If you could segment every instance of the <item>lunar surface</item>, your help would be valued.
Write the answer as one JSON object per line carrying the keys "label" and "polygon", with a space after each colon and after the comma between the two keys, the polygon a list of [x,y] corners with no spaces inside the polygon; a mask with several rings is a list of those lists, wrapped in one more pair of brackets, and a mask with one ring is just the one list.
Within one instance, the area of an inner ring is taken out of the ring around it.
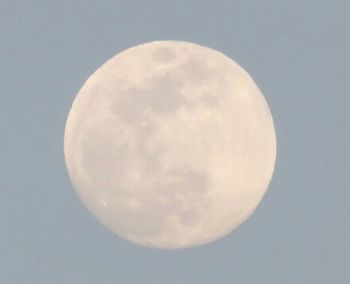
{"label": "lunar surface", "polygon": [[252,214],[266,191],[273,173],[276,153],[276,141],[272,117],[265,99],[252,79],[242,67],[218,51],[192,43],[175,41],[157,41],[130,48],[118,54],[103,65],[86,81],[74,101],[67,120],[64,141],[65,160],[71,180],[79,196],[88,209],[102,224],[121,237],[137,244],[159,248],[172,249],[201,245],[220,238],[232,231]]}

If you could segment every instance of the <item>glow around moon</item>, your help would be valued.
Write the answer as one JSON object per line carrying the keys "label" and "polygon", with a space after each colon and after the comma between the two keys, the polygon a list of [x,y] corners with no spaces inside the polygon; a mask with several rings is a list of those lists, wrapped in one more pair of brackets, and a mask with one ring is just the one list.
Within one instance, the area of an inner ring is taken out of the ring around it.
{"label": "glow around moon", "polygon": [[65,134],[65,159],[70,177],[79,196],[89,210],[101,223],[120,236],[135,243],[148,246],[171,249],[201,245],[217,239],[229,233],[250,216],[264,195],[273,173],[276,153],[276,142],[273,121],[266,101],[250,76],[238,64],[219,52],[193,43],[174,41],[157,41],[133,47],[118,54],[103,65],[88,79],[75,99],[68,117]]}

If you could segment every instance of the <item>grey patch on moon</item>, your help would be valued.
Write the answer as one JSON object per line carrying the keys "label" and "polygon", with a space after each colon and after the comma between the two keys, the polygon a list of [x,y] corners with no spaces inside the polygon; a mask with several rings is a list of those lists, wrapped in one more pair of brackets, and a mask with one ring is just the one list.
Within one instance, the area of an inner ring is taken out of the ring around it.
{"label": "grey patch on moon", "polygon": [[138,153],[145,163],[145,169],[146,173],[151,174],[156,174],[160,172],[163,168],[160,158],[163,154],[164,153],[164,149],[160,148],[155,151],[155,150],[150,151],[143,146],[141,141],[138,148]]}
{"label": "grey patch on moon", "polygon": [[139,140],[143,142],[148,139],[155,130],[155,128],[154,124],[149,117],[148,118],[147,116],[143,118],[137,130],[136,134]]}
{"label": "grey patch on moon", "polygon": [[[124,118],[128,119],[129,116],[141,115],[143,109],[144,111],[148,104],[154,111],[162,113],[174,112],[182,105],[186,102],[186,98],[181,93],[181,89],[185,84],[192,83],[206,82],[206,84],[210,84],[210,82],[218,77],[217,71],[210,67],[206,61],[199,56],[195,56],[180,66],[175,67],[165,74],[155,75],[148,79],[147,83],[147,87],[141,88],[130,88],[124,91],[120,99],[113,108],[117,114],[119,113]],[[169,52],[171,51],[165,48],[163,48]]]}
{"label": "grey patch on moon", "polygon": [[223,101],[222,97],[219,96],[209,92],[203,91],[205,92],[201,92],[199,98],[196,100],[188,101],[186,105],[185,106],[188,111],[193,111],[201,106],[205,109],[216,110],[220,107],[220,105]]}
{"label": "grey patch on moon", "polygon": [[[135,236],[138,238],[142,237],[146,239],[161,235],[166,221],[165,216],[159,213],[159,208],[155,207],[156,206],[150,207],[152,206],[143,207],[137,210],[126,210],[122,202],[119,207],[121,209],[119,214],[116,215],[116,219],[118,230],[131,237]],[[142,203],[147,204],[150,202],[146,200]]]}
{"label": "grey patch on moon", "polygon": [[123,178],[127,169],[127,165],[130,155],[130,147],[125,143],[118,147],[113,146],[108,139],[103,139],[103,137],[93,137],[87,141],[82,145],[84,154],[82,159],[82,165],[84,165],[84,169],[88,172],[90,176],[104,184],[104,188],[99,189],[101,190],[115,190],[115,184]]}
{"label": "grey patch on moon", "polygon": [[139,125],[140,121],[143,117],[145,111],[149,103],[149,97],[144,89],[134,87],[126,90],[111,107],[111,111],[116,115],[124,122],[131,125]]}
{"label": "grey patch on moon", "polygon": [[164,75],[160,76],[155,76],[149,80],[150,87],[140,88],[136,88],[136,87],[125,90],[117,101],[112,106],[110,110],[124,122],[136,126],[140,126],[142,118],[144,117],[145,113],[149,108],[154,111],[160,113],[169,113],[174,112],[185,102],[179,91],[181,82],[176,78],[173,78],[169,75]]}
{"label": "grey patch on moon", "polygon": [[169,113],[174,112],[180,108],[184,104],[184,99],[180,93],[182,82],[178,78],[174,77],[169,74],[167,74],[160,77],[156,77],[151,81],[153,81],[152,88],[148,91],[151,98],[150,104],[151,108],[157,112],[162,113]]}
{"label": "grey patch on moon", "polygon": [[162,62],[162,63],[171,61],[175,59],[176,58],[176,54],[174,51],[167,47],[161,47],[159,48],[158,48],[153,52],[152,57],[156,62]]}
{"label": "grey patch on moon", "polygon": [[206,195],[209,189],[209,178],[207,174],[189,169],[175,169],[173,170],[169,170],[165,172],[165,176],[171,177],[171,181],[164,186],[164,196],[168,202],[167,207],[168,213],[178,217],[180,223],[186,226],[190,226],[197,222],[199,217],[198,214],[198,208],[206,208]]}
{"label": "grey patch on moon", "polygon": [[193,58],[192,58],[179,67],[179,71],[182,75],[183,73],[183,78],[187,81],[197,83],[205,81],[208,83],[210,81],[214,79],[212,78],[217,76],[216,71],[211,68],[205,60],[197,56],[193,56]]}
{"label": "grey patch on moon", "polygon": [[178,181],[177,185],[182,187],[183,188],[188,188],[188,186],[191,190],[187,192],[186,190],[184,193],[189,194],[201,194],[205,193],[208,189],[208,174],[207,174],[200,172],[195,171],[191,169],[172,169],[174,170],[169,170],[169,174],[172,176],[176,177]]}
{"label": "grey patch on moon", "polygon": [[[164,114],[176,112],[182,106],[187,107],[193,105],[197,105],[197,103],[189,100],[182,92],[183,87],[187,84],[205,82],[208,84],[217,77],[216,72],[202,59],[196,56],[183,64],[174,68],[170,72],[163,74],[154,76],[149,78],[145,87],[132,87],[123,91],[120,98],[111,107],[112,112],[122,119],[125,122],[134,126],[139,127],[141,120],[148,108],[158,113]],[[217,97],[206,92],[203,96],[199,96],[200,101],[210,107],[212,107],[218,101]],[[163,52],[170,52],[170,50],[164,48]]]}
{"label": "grey patch on moon", "polygon": [[[198,208],[205,209],[205,195],[208,190],[207,175],[190,169],[186,170],[184,169],[180,170],[177,169],[158,173],[165,177],[164,182],[146,186],[143,190],[150,194],[142,194],[143,198],[139,200],[141,207],[134,210],[127,210],[128,214],[124,216],[123,209],[120,216],[121,221],[119,226],[121,230],[127,232],[130,236],[134,235],[138,237],[146,238],[158,237],[163,234],[163,230],[168,223],[169,216],[175,217],[182,226],[192,226],[198,222],[200,215]],[[152,201],[159,199],[162,201],[156,203]],[[134,198],[130,194],[129,198]],[[139,198],[139,196],[134,197]]]}
{"label": "grey patch on moon", "polygon": [[207,106],[213,108],[217,108],[220,103],[222,100],[220,96],[216,95],[215,95],[211,93],[205,92],[207,93],[203,93],[201,97],[201,101]]}

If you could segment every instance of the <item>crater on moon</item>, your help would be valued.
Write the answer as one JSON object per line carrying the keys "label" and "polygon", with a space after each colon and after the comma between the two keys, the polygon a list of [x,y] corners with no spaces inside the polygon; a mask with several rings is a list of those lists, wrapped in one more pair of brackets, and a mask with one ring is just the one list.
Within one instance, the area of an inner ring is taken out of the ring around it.
{"label": "crater on moon", "polygon": [[267,188],[273,172],[276,152],[276,143],[272,117],[264,98],[249,75],[236,63],[217,51],[191,43],[171,41],[161,41],[149,43],[128,49],[115,56],[95,72],[86,82],[74,101],[67,120],[65,135],[65,159],[70,177],[79,196],[89,210],[101,223],[120,236],[137,244],[170,249],[201,245],[226,235],[250,216],[259,203]]}

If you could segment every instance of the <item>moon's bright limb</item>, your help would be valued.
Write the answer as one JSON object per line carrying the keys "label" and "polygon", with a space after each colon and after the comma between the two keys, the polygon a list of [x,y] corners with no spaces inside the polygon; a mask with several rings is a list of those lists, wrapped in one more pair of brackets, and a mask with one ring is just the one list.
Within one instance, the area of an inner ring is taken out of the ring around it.
{"label": "moon's bright limb", "polygon": [[273,172],[276,153],[276,142],[273,121],[266,101],[252,79],[238,64],[219,52],[193,43],[174,41],[159,41],[144,44],[125,50],[108,61],[89,78],[78,94],[69,113],[65,133],[65,158],[70,177],[79,196],[89,210],[107,227],[122,237],[138,244],[169,249],[200,245],[217,239],[227,234],[249,217],[259,203],[267,188]]}

